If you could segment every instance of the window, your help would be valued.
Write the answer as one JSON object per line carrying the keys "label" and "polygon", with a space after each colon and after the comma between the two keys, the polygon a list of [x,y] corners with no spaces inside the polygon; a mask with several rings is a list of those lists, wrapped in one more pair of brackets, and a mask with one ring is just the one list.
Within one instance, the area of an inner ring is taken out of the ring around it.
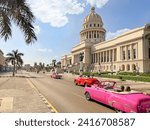
{"label": "window", "polygon": [[89,35],[89,38],[91,38],[91,32]]}
{"label": "window", "polygon": [[125,71],[125,65],[122,65],[122,71]]}
{"label": "window", "polygon": [[96,27],[96,24],[94,24],[94,27]]}
{"label": "window", "polygon": [[90,27],[92,27],[92,24],[90,24]]}
{"label": "window", "polygon": [[127,71],[130,71],[130,65],[128,63],[127,67]]}
{"label": "window", "polygon": [[97,26],[99,27],[99,23]]}
{"label": "window", "polygon": [[96,54],[96,62],[94,63],[97,63],[98,59],[98,54],[96,52],[95,56]]}
{"label": "window", "polygon": [[136,59],[136,49],[133,49],[133,59]]}
{"label": "window", "polygon": [[106,56],[104,56],[104,62],[106,62]]}
{"label": "window", "polygon": [[128,59],[130,59],[130,50],[128,50]]}
{"label": "window", "polygon": [[123,60],[125,60],[125,51],[123,51]]}
{"label": "window", "polygon": [[101,62],[103,62],[103,57],[101,57]]}
{"label": "window", "polygon": [[94,33],[94,38],[96,38],[96,33]]}
{"label": "window", "polygon": [[116,59],[117,55],[117,50],[115,48],[114,53],[114,61],[116,61],[117,57]]}
{"label": "window", "polygon": [[150,47],[149,49],[149,60],[150,58]]}
{"label": "window", "polygon": [[107,53],[107,62],[109,62],[109,51],[105,52]]}
{"label": "window", "polygon": [[104,62],[106,62],[106,50],[104,53]]}

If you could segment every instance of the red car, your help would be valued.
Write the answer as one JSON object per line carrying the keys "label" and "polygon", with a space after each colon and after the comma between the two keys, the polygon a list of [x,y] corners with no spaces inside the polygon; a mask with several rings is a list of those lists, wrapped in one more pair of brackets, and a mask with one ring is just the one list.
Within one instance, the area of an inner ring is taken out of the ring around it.
{"label": "red car", "polygon": [[62,77],[62,75],[56,73],[52,73],[54,74],[50,75],[51,78],[57,79],[61,79]]}
{"label": "red car", "polygon": [[99,84],[99,80],[95,78],[91,77],[84,76],[80,76],[74,79],[74,83],[77,85],[90,86],[94,84]]}

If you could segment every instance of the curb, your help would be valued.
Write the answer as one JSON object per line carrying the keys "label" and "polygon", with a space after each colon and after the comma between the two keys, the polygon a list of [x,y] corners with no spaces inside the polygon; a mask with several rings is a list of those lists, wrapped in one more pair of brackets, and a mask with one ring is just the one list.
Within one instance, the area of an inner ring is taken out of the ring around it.
{"label": "curb", "polygon": [[51,112],[52,113],[58,113],[58,112],[48,100],[42,95],[36,87],[36,86],[31,80],[27,79],[26,79],[30,86],[30,87],[36,91],[43,102],[48,108]]}

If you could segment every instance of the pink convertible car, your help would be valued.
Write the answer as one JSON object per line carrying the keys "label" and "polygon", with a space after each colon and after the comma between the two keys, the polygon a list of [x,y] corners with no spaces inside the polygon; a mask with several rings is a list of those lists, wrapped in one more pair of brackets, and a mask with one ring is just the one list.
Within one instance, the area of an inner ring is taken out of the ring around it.
{"label": "pink convertible car", "polygon": [[87,100],[91,100],[92,99],[107,105],[112,107],[113,108],[118,112],[124,112],[131,113],[129,112],[142,113],[149,113],[150,111],[150,96],[141,92],[137,92],[137,91],[130,90],[130,87],[126,87],[125,89],[122,85],[122,88],[117,88],[116,86],[116,82],[110,81],[101,81],[99,85],[93,85],[90,87],[85,87],[84,89],[84,93]]}
{"label": "pink convertible car", "polygon": [[52,73],[54,74],[50,75],[51,78],[57,79],[61,79],[62,77],[62,75],[56,73]]}

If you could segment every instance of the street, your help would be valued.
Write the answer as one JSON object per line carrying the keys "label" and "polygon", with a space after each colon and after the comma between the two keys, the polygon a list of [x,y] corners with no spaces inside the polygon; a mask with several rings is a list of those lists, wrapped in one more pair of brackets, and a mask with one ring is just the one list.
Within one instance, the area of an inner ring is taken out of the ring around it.
{"label": "street", "polygon": [[[44,75],[44,74],[39,77],[30,79],[39,91],[54,107],[58,112],[62,113],[66,112],[77,113],[77,112],[94,113],[114,112],[114,110],[108,107],[96,102],[92,101],[90,102],[85,99],[83,92],[84,87],[80,86],[75,86],[73,82],[73,78],[65,76],[64,74],[63,79],[54,79],[49,77],[51,76],[47,75]],[[31,76],[36,76],[36,74],[34,73],[30,73]]]}
{"label": "street", "polygon": [[[77,113],[81,112],[88,113],[110,113],[115,112],[114,110],[104,105],[97,102],[93,101],[90,102],[85,99],[83,92],[84,87],[80,86],[75,86],[73,82],[73,78],[68,76],[63,75],[63,79],[56,79],[50,78],[49,74],[40,74],[25,72],[24,71],[17,74],[16,77],[6,76],[9,74],[4,74],[0,79],[0,96],[1,100],[6,100],[4,97],[11,98],[7,102],[7,110],[5,105],[2,110],[2,102],[0,108],[1,112],[48,112],[69,113]],[[50,106],[52,110],[48,110],[48,108],[42,100],[41,100],[39,95],[43,95],[41,96],[47,101]],[[34,88],[34,93],[33,91]]]}
{"label": "street", "polygon": [[[23,71],[19,71],[14,78],[13,76],[12,78],[12,73],[4,73],[0,75],[0,112],[24,112],[26,113],[31,112],[54,113],[52,112],[65,113],[111,113],[116,112],[111,108],[103,104],[93,101],[87,101],[84,96],[84,91],[83,93],[84,87],[82,86],[76,86],[73,81],[76,76],[77,78],[77,75],[67,74],[68,73],[63,74],[63,78],[61,79],[54,79],[50,77],[50,73],[41,73],[37,74],[37,73]],[[145,92],[150,93],[149,83],[136,82],[130,81],[122,81],[122,82],[118,80],[117,83],[119,85],[130,85],[132,89],[133,89]],[[107,80],[109,79],[101,78],[97,78],[100,80]]]}

